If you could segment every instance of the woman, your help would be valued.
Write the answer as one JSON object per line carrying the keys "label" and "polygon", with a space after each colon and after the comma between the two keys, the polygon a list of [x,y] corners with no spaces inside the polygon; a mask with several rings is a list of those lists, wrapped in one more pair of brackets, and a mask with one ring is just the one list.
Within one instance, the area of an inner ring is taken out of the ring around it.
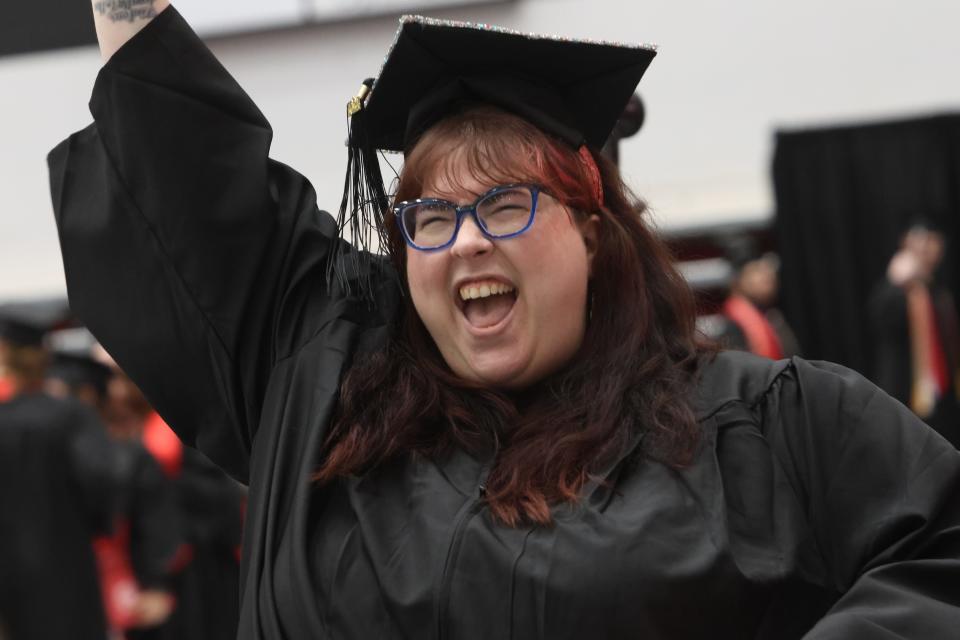
{"label": "woman", "polygon": [[[251,486],[242,574],[240,638],[552,638],[879,637],[948,637],[960,620],[952,578],[959,573],[958,453],[859,376],[837,366],[705,353],[695,340],[690,297],[612,167],[591,150],[605,135],[653,53],[604,48],[615,83],[559,94],[563,78],[509,83],[501,72],[532,58],[530,47],[567,76],[599,74],[600,62],[578,57],[595,46],[422,21],[406,22],[370,100],[355,100],[345,216],[384,214],[384,194],[371,158],[378,147],[407,150],[394,211],[383,222],[390,264],[346,248],[303,177],[266,159],[271,131],[261,115],[172,9],[156,4],[158,15],[113,22],[105,5],[94,5],[106,63],[90,102],[97,123],[61,144],[51,155],[52,188],[73,306],[181,436]],[[492,75],[453,76],[423,94],[417,86],[450,50],[500,57]],[[394,74],[396,55],[413,61],[413,72]]]}

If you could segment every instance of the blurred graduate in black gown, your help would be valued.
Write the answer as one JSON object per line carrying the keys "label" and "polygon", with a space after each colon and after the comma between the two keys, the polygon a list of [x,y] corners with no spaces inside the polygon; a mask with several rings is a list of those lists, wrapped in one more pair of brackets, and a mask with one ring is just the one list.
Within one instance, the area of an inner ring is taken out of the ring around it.
{"label": "blurred graduate in black gown", "polygon": [[95,412],[77,401],[55,399],[41,391],[47,358],[41,342],[45,326],[53,322],[49,308],[0,307],[0,366],[10,385],[10,398],[0,403],[0,603],[0,624],[10,640],[33,640],[77,638],[99,640],[106,636],[106,625],[91,540],[94,535],[108,529],[115,502],[114,451]]}
{"label": "blurred graduate in black gown", "polygon": [[946,246],[943,234],[929,221],[919,220],[914,222],[902,236],[900,247],[891,259],[885,276],[873,289],[869,307],[876,351],[873,379],[879,386],[906,405],[956,446],[960,446],[960,405],[957,392],[957,369],[960,362],[960,332],[955,301],[949,290],[937,281],[938,270],[944,258]]}
{"label": "blurred graduate in black gown", "polygon": [[118,480],[118,502],[109,534],[98,537],[95,545],[109,624],[114,632],[122,632],[129,638],[160,638],[161,629],[170,618],[175,605],[174,588],[183,535],[175,485],[140,440],[140,431],[118,426],[117,412],[109,390],[115,378],[114,369],[93,357],[99,345],[85,328],[73,328],[52,333],[47,340],[53,357],[45,381],[45,389],[50,395],[75,398],[97,411],[103,419],[114,449],[115,476]]}
{"label": "blurred graduate in black gown", "polygon": [[171,624],[177,628],[176,640],[231,640],[236,637],[239,612],[239,551],[241,540],[242,508],[245,501],[245,488],[231,479],[196,449],[184,446],[182,466],[177,478],[179,502],[185,527],[184,534],[191,550],[190,559],[182,571],[178,583],[178,605]]}
{"label": "blurred graduate in black gown", "polygon": [[774,253],[761,253],[752,238],[744,235],[728,239],[726,243],[726,255],[732,270],[728,295],[721,308],[722,323],[717,336],[722,346],[731,349],[745,351],[776,360],[800,354],[800,349],[794,333],[777,305],[779,286],[779,259]]}
{"label": "blurred graduate in black gown", "polygon": [[140,391],[104,351],[94,349],[97,365],[110,373],[104,417],[112,434],[123,443],[123,449],[137,461],[126,517],[134,573],[141,589],[138,619],[128,621],[127,636],[133,639],[170,640],[213,640],[235,638],[239,606],[237,599],[242,506],[245,490],[197,451],[184,447],[176,435],[157,414]]}

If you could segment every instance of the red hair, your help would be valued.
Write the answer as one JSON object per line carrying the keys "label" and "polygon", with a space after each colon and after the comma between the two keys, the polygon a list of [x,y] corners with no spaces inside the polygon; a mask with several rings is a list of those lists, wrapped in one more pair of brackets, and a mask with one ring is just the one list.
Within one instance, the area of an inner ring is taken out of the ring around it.
{"label": "red hair", "polygon": [[[419,197],[426,180],[442,174],[451,188],[461,186],[449,158],[460,153],[471,176],[489,185],[524,181],[538,184],[578,216],[599,215],[601,223],[590,286],[592,308],[583,343],[569,364],[517,397],[458,379],[446,364],[406,295],[405,315],[386,350],[360,358],[348,372],[342,385],[338,415],[327,439],[327,455],[316,477],[321,483],[352,474],[360,474],[397,457],[410,455],[441,456],[457,445],[475,453],[495,454],[485,497],[494,519],[512,527],[527,522],[549,524],[551,504],[576,501],[589,476],[616,457],[642,431],[642,454],[678,467],[690,462],[699,440],[699,430],[689,402],[702,348],[696,337],[694,297],[674,267],[668,250],[646,223],[646,206],[628,193],[614,164],[592,150],[593,167],[577,152],[519,117],[482,105],[445,119],[426,132],[407,156],[394,199],[398,201]],[[406,283],[405,248],[398,228],[391,222],[388,229],[389,255]],[[603,192],[596,189],[598,170]]]}

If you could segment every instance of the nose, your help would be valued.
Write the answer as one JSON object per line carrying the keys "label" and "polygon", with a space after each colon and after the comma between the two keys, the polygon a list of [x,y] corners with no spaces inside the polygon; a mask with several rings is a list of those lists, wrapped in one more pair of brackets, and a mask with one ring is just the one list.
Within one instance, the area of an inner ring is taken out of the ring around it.
{"label": "nose", "polygon": [[493,250],[493,244],[492,240],[483,234],[472,215],[466,215],[462,222],[453,245],[451,245],[450,250],[453,255],[463,258],[469,258],[485,254]]}

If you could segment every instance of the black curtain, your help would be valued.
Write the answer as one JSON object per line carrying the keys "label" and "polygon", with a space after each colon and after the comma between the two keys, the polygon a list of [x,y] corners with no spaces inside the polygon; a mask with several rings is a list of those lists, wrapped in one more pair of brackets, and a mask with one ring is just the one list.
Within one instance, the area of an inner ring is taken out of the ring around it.
{"label": "black curtain", "polygon": [[912,220],[923,217],[941,227],[947,239],[947,257],[938,276],[956,295],[960,245],[960,114],[864,125],[777,133],[773,173],[776,202],[775,233],[782,262],[781,306],[798,337],[805,357],[833,360],[868,374],[873,364],[867,302],[871,290],[884,275],[890,258],[898,247],[900,236]]}

